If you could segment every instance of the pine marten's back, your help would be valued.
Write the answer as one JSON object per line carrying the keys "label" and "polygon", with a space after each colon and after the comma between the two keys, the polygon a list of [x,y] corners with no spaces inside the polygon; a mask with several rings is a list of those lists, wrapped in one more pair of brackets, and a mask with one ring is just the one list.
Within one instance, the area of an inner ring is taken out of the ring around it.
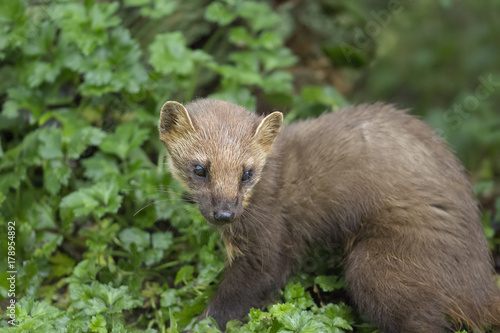
{"label": "pine marten's back", "polygon": [[[302,215],[304,210],[317,212],[313,219],[328,219],[338,228],[339,220],[346,221],[345,230],[356,231],[362,221],[386,209],[407,209],[421,207],[442,216],[465,215],[469,222],[462,227],[482,235],[482,229],[472,196],[471,186],[466,177],[463,168],[442,139],[435,134],[425,123],[414,117],[387,105],[376,104],[352,107],[333,113],[327,113],[317,118],[296,123],[284,128],[276,140],[274,154],[269,158],[282,166],[282,172],[268,177],[282,177],[282,201],[286,207],[286,212]],[[446,227],[454,229],[454,222]]]}

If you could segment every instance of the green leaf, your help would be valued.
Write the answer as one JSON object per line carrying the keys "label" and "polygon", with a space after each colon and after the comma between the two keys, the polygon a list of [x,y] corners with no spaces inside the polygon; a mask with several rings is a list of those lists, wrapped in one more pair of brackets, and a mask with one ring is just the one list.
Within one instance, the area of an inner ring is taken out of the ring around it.
{"label": "green leaf", "polygon": [[197,279],[197,284],[209,284],[215,281],[223,269],[225,265],[224,261],[222,260],[215,254],[213,249],[207,246],[203,246],[199,252],[199,255],[201,263],[199,265],[199,273]]}
{"label": "green leaf", "polygon": [[99,146],[107,134],[99,128],[91,127],[86,127],[81,129],[80,129],[75,133],[72,136],[67,146],[67,154],[69,158],[76,159],[86,150],[88,146]]}
{"label": "green leaf", "polygon": [[244,65],[241,65],[236,67],[232,66],[226,65],[219,66],[214,69],[226,79],[242,85],[261,85],[263,80],[261,76],[257,73],[255,69],[250,67],[248,63]]}
{"label": "green leaf", "polygon": [[268,3],[260,2],[246,1],[241,3],[237,10],[237,14],[246,19],[253,29],[253,30],[258,31],[271,28],[276,26],[280,22],[280,18],[271,8]]}
{"label": "green leaf", "polygon": [[42,236],[42,244],[44,244],[40,247],[36,248],[33,255],[36,257],[38,257],[46,259],[50,257],[56,250],[58,246],[60,246],[64,238],[60,235],[53,234],[47,233],[43,233]]}
{"label": "green leaf", "polygon": [[33,62],[28,65],[28,70],[29,74],[27,82],[28,80],[29,87],[33,88],[38,86],[44,82],[53,83],[61,71],[61,66],[57,63],[51,63],[39,61],[37,62]]}
{"label": "green leaf", "polygon": [[335,327],[341,328],[345,330],[353,330],[352,326],[350,325],[348,321],[343,318],[337,317],[332,320],[334,321],[328,321],[328,323]]}
{"label": "green leaf", "polygon": [[263,50],[259,52],[259,57],[263,63],[265,71],[270,71],[279,68],[288,67],[293,65],[297,62],[298,58],[294,55],[292,53],[289,49],[285,48],[280,48],[277,50]]}
{"label": "green leaf", "polygon": [[33,307],[32,307],[30,312],[31,312],[32,317],[47,318],[48,319],[53,318],[60,314],[60,310],[56,308],[45,302],[34,302]]}
{"label": "green leaf", "polygon": [[[8,92],[8,98],[16,102],[16,106],[19,111],[18,115],[20,116],[23,115],[26,117],[28,111],[31,116],[28,120],[30,124],[35,123],[39,118],[45,103],[44,102],[43,94],[38,90],[28,89],[24,86],[28,84],[26,82],[24,85],[9,87]],[[19,112],[22,110],[24,112]]]}
{"label": "green leaf", "polygon": [[[122,27],[114,27],[108,35],[103,33],[110,46],[106,47],[104,45],[94,46],[92,50],[97,56],[89,57],[85,54],[74,53],[63,58],[64,63],[71,69],[84,75],[84,82],[78,86],[78,90],[84,95],[101,95],[108,92],[116,92],[124,90],[131,93],[135,93],[139,92],[142,86],[147,80],[148,76],[143,64],[140,60],[141,55],[141,51],[137,42],[131,38],[129,31]],[[126,101],[120,100],[120,106],[127,107]]]}
{"label": "green leaf", "polygon": [[174,289],[169,289],[167,290],[162,292],[160,296],[160,303],[162,307],[170,307],[176,304],[178,298],[176,294],[176,290]]}
{"label": "green leaf", "polygon": [[154,41],[149,47],[150,52],[151,54],[150,63],[156,71],[165,74],[189,75],[193,72],[195,63],[201,63],[208,64],[211,60],[211,56],[200,50],[193,51],[187,48],[185,37],[179,32],[174,32],[172,33],[156,35]]}
{"label": "green leaf", "polygon": [[99,297],[104,300],[108,307],[110,314],[122,312],[124,310],[128,310],[140,305],[141,305],[140,299],[134,299],[130,293],[128,286],[123,285],[118,288],[114,288],[108,285],[101,284],[97,282],[93,282],[92,287],[93,291],[97,291],[95,295]]}
{"label": "green leaf", "polygon": [[340,277],[337,276],[317,276],[314,281],[316,285],[317,283],[323,291],[329,292],[338,289],[344,288],[345,286],[344,280],[338,278]]}
{"label": "green leaf", "polygon": [[92,213],[97,217],[101,217],[107,213],[115,213],[120,206],[122,200],[122,196],[118,194],[118,188],[115,182],[108,183],[106,182],[101,182],[90,187],[81,189],[66,196],[62,199],[60,204],[61,212],[61,217],[65,220],[70,220],[74,217],[86,216]]}
{"label": "green leaf", "polygon": [[68,213],[70,210],[74,215],[74,217],[84,216],[89,214],[95,210],[99,205],[99,202],[89,193],[88,189],[83,189],[72,193],[64,197],[61,201],[60,207],[63,218],[69,216]]}
{"label": "green leaf", "polygon": [[291,314],[287,313],[282,313],[278,319],[280,323],[284,326],[284,328],[295,332],[300,330],[300,322],[301,318],[300,317],[300,313],[296,312],[295,312]]}
{"label": "green leaf", "polygon": [[2,111],[2,115],[9,119],[11,119],[16,118],[19,114],[19,108],[20,108],[18,104],[15,100],[8,100],[3,104]]}
{"label": "green leaf", "polygon": [[[217,324],[215,320],[211,317],[206,317],[201,320],[195,325],[194,330],[195,332],[204,333],[220,333],[223,332],[219,329]],[[230,333],[227,329],[225,332]]]}
{"label": "green leaf", "polygon": [[301,315],[301,327],[300,332],[303,333],[329,333],[330,331],[325,325],[317,319],[307,315],[304,311]]}
{"label": "green leaf", "polygon": [[87,301],[87,303],[88,307],[84,310],[87,315],[92,315],[105,312],[109,309],[108,308],[104,301],[100,298],[92,298]]}
{"label": "green leaf", "polygon": [[170,333],[179,333],[177,325],[177,322],[175,317],[171,309],[169,309],[170,325]]}
{"label": "green leaf", "polygon": [[152,8],[146,7],[141,8],[141,14],[147,16],[151,17],[153,19],[158,19],[171,14],[174,12],[177,7],[178,4],[176,2],[172,1],[157,0],[153,0],[153,6]]}
{"label": "green leaf", "polygon": [[75,260],[67,255],[61,252],[57,252],[50,257],[49,261],[51,264],[51,277],[60,277],[64,276],[69,275],[73,272],[73,269],[75,265]]}
{"label": "green leaf", "polygon": [[118,187],[115,182],[109,183],[104,183],[104,182],[93,186],[89,189],[89,193],[98,200],[101,205],[105,205],[99,208],[96,213],[99,218],[106,213],[109,212],[115,213],[118,209],[121,203],[122,196],[118,195]]}
{"label": "green leaf", "polygon": [[68,283],[86,283],[90,281],[95,279],[96,276],[99,271],[99,269],[94,261],[86,259],[84,259],[77,264],[74,269],[72,276],[68,278]]}
{"label": "green leaf", "polygon": [[16,189],[20,186],[22,181],[26,179],[26,172],[27,170],[25,166],[21,165],[20,164],[13,172],[3,173],[1,178],[0,176],[0,190],[4,192],[7,192],[9,188]]}
{"label": "green leaf", "polygon": [[66,332],[70,320],[64,312],[44,301],[38,302],[33,301],[32,297],[26,297],[26,296],[16,303],[16,323],[15,327],[20,331],[27,332],[48,332],[61,333]]}
{"label": "green leaf", "polygon": [[81,309],[86,315],[91,316],[107,311],[107,307],[105,303],[101,298],[95,297],[98,291],[98,282],[94,281],[92,285],[80,284],[70,284],[70,296],[73,301],[73,306],[77,309]]}
{"label": "green leaf", "polygon": [[[348,321],[348,322],[353,321],[353,316],[351,308],[346,305],[342,303],[336,304],[332,304],[330,303],[320,309],[323,314],[330,320],[334,321],[338,318]],[[343,322],[339,322],[335,325],[341,327],[348,329],[350,329],[350,325],[348,328]]]}
{"label": "green leaf", "polygon": [[92,30],[101,30],[118,25],[121,21],[118,16],[113,15],[117,10],[120,4],[116,2],[104,3],[100,3],[96,2],[90,9],[89,14],[90,22]]}
{"label": "green leaf", "polygon": [[208,21],[215,22],[222,26],[228,25],[230,23],[235,19],[237,15],[233,12],[229,10],[222,4],[218,2],[213,2],[208,5],[205,11],[205,17]]}
{"label": "green leaf", "polygon": [[194,271],[194,267],[190,265],[185,265],[177,272],[174,284],[176,285],[182,282],[186,283],[186,284],[192,280]]}
{"label": "green leaf", "polygon": [[290,282],[285,288],[284,295],[287,302],[296,304],[299,308],[304,309],[314,306],[315,304],[310,294],[311,293],[306,292],[302,286],[298,283],[294,284]]}
{"label": "green leaf", "polygon": [[[95,30],[91,30],[92,18],[83,3],[55,3],[48,12],[53,20],[58,23],[61,29],[61,38],[68,44],[74,44],[81,50],[84,55],[88,56],[94,51],[97,46],[102,45],[107,42],[107,34],[99,27],[99,23],[102,22],[102,16],[98,14],[99,17],[94,19],[96,22]],[[112,9],[113,7],[108,4],[103,4],[96,9],[94,9],[94,13],[100,8],[110,7]],[[105,17],[109,12],[105,9]],[[101,29],[101,31],[96,31],[97,29]]]}
{"label": "green leaf", "polygon": [[89,328],[94,332],[103,333],[107,333],[108,331],[106,327],[106,320],[104,316],[100,314],[97,315],[92,317],[90,322],[89,324]]}
{"label": "green leaf", "polygon": [[108,153],[117,155],[120,159],[125,160],[130,151],[140,146],[148,137],[149,131],[145,129],[141,129],[137,123],[127,123],[119,126],[118,127],[115,132],[107,135],[100,145],[101,150]]}
{"label": "green leaf", "polygon": [[71,174],[71,170],[69,166],[63,161],[58,159],[54,159],[44,163],[44,186],[49,193],[53,195],[59,192],[62,185],[67,185]]}
{"label": "green leaf", "polygon": [[337,90],[330,86],[322,86],[324,87],[316,86],[304,86],[302,89],[301,94],[304,100],[308,102],[315,103],[319,103],[331,106],[332,109],[336,109],[342,106],[349,105],[345,99]]}
{"label": "green leaf", "polygon": [[273,50],[273,51],[277,48],[281,46],[283,43],[283,39],[276,33],[271,31],[267,31],[263,33],[257,38],[257,39],[255,43],[260,46],[266,49]]}
{"label": "green leaf", "polygon": [[[41,200],[36,200],[36,202],[31,203],[29,209],[27,209],[26,217],[28,221],[32,221],[32,225],[34,230],[52,228],[57,228],[55,215],[56,211],[53,207],[50,198],[45,198]],[[35,193],[31,193],[32,195]],[[59,200],[59,198],[56,199]]]}
{"label": "green leaf", "polygon": [[234,53],[230,55],[230,59],[235,63],[239,70],[240,69],[247,69],[255,72],[255,74],[258,74],[258,71],[259,63],[255,53],[250,51],[248,52],[242,52]]}
{"label": "green leaf", "polygon": [[154,249],[159,249],[166,250],[170,248],[170,247],[173,243],[173,236],[172,232],[157,232],[152,235],[152,245]]}
{"label": "green leaf", "polygon": [[279,304],[275,304],[270,307],[269,312],[272,315],[277,318],[279,318],[281,317],[283,313],[291,312],[296,307],[292,304],[288,303],[277,303]]}
{"label": "green leaf", "polygon": [[41,157],[47,159],[54,159],[63,157],[62,148],[62,138],[61,129],[54,127],[49,127],[47,128],[42,128],[39,132],[39,139],[41,143],[38,149],[38,152]]}
{"label": "green leaf", "polygon": [[231,28],[229,36],[229,40],[235,44],[239,46],[244,46],[248,45],[252,43],[254,39],[253,37],[248,31],[245,27],[238,26],[238,27]]}
{"label": "green leaf", "polygon": [[[28,32],[28,41],[22,46],[23,54],[30,56],[43,56],[51,53],[52,49],[53,43],[55,39],[57,29],[53,22],[44,21],[38,23],[36,27],[36,32]],[[60,68],[58,63],[56,67]],[[37,61],[33,63],[37,63]]]}
{"label": "green leaf", "polygon": [[114,160],[117,158],[106,156],[105,154],[98,152],[93,156],[89,158],[83,160],[82,163],[85,168],[84,175],[89,178],[95,181],[101,180],[112,179],[116,176],[120,176],[120,171],[117,162]]}
{"label": "green leaf", "polygon": [[102,284],[94,280],[91,285],[81,284],[70,284],[70,295],[74,303],[75,308],[83,310],[87,315],[91,316],[103,313],[114,314],[122,312],[124,310],[129,310],[138,306],[142,303],[140,299],[134,298],[131,294],[128,286],[123,285],[118,288],[114,288],[109,285]]}
{"label": "green leaf", "polygon": [[291,90],[292,88],[293,77],[289,72],[283,71],[278,71],[273,73],[264,79],[262,86],[265,92],[269,93],[273,93],[286,92]]}
{"label": "green leaf", "polygon": [[120,231],[118,236],[123,244],[125,249],[129,251],[131,250],[130,245],[135,243],[138,251],[142,251],[150,247],[151,241],[151,235],[147,232],[135,227],[127,228]]}

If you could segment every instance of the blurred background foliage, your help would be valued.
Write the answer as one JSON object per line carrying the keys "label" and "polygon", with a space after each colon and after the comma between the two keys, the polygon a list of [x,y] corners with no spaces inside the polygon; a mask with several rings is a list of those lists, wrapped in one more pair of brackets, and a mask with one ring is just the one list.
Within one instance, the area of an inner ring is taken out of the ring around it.
{"label": "blurred background foliage", "polygon": [[[500,169],[500,2],[496,0],[477,2],[462,0],[421,1],[399,0],[236,1],[126,0],[118,1],[24,0],[0,2],[0,223],[1,233],[0,279],[1,329],[7,332],[173,332],[192,328],[216,287],[224,265],[224,255],[218,235],[208,228],[195,208],[182,200],[180,186],[169,177],[164,163],[165,151],[158,139],[156,128],[160,107],[167,99],[183,102],[206,96],[233,101],[265,115],[276,108],[285,112],[287,122],[318,115],[354,103],[381,101],[392,103],[422,117],[449,141],[469,171],[483,215],[483,224],[499,270]],[[343,281],[305,274],[288,285],[279,302],[264,310],[251,312],[248,324],[235,323],[228,329],[241,332],[281,331],[314,332],[372,331],[347,304],[340,302]],[[8,327],[5,309],[9,301],[7,247],[9,241],[15,241],[17,318],[18,327]],[[16,221],[16,238],[7,239],[7,221]],[[206,325],[198,325],[199,332],[218,331]]]}

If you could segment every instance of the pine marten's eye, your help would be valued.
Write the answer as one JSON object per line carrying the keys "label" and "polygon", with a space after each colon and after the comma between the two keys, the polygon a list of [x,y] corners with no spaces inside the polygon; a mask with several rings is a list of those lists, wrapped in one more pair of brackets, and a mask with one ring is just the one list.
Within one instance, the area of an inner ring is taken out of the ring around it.
{"label": "pine marten's eye", "polygon": [[196,175],[200,177],[206,178],[207,174],[206,169],[199,165],[195,165],[194,170],[193,170]]}
{"label": "pine marten's eye", "polygon": [[252,170],[249,170],[245,172],[244,173],[241,180],[243,181],[241,182],[247,182],[251,179],[252,175]]}

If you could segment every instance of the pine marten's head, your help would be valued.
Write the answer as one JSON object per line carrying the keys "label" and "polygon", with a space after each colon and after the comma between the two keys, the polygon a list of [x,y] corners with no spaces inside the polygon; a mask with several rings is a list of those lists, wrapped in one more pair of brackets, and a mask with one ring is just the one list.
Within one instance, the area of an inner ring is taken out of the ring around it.
{"label": "pine marten's head", "polygon": [[254,187],[259,179],[267,158],[271,151],[273,142],[281,128],[283,117],[280,112],[275,112],[264,118],[260,117],[240,106],[228,102],[211,99],[203,99],[184,105],[177,102],[166,102],[162,108],[159,124],[159,134],[169,153],[169,164],[171,172],[194,197],[203,216],[213,225],[223,225],[236,220],[240,217]]}

